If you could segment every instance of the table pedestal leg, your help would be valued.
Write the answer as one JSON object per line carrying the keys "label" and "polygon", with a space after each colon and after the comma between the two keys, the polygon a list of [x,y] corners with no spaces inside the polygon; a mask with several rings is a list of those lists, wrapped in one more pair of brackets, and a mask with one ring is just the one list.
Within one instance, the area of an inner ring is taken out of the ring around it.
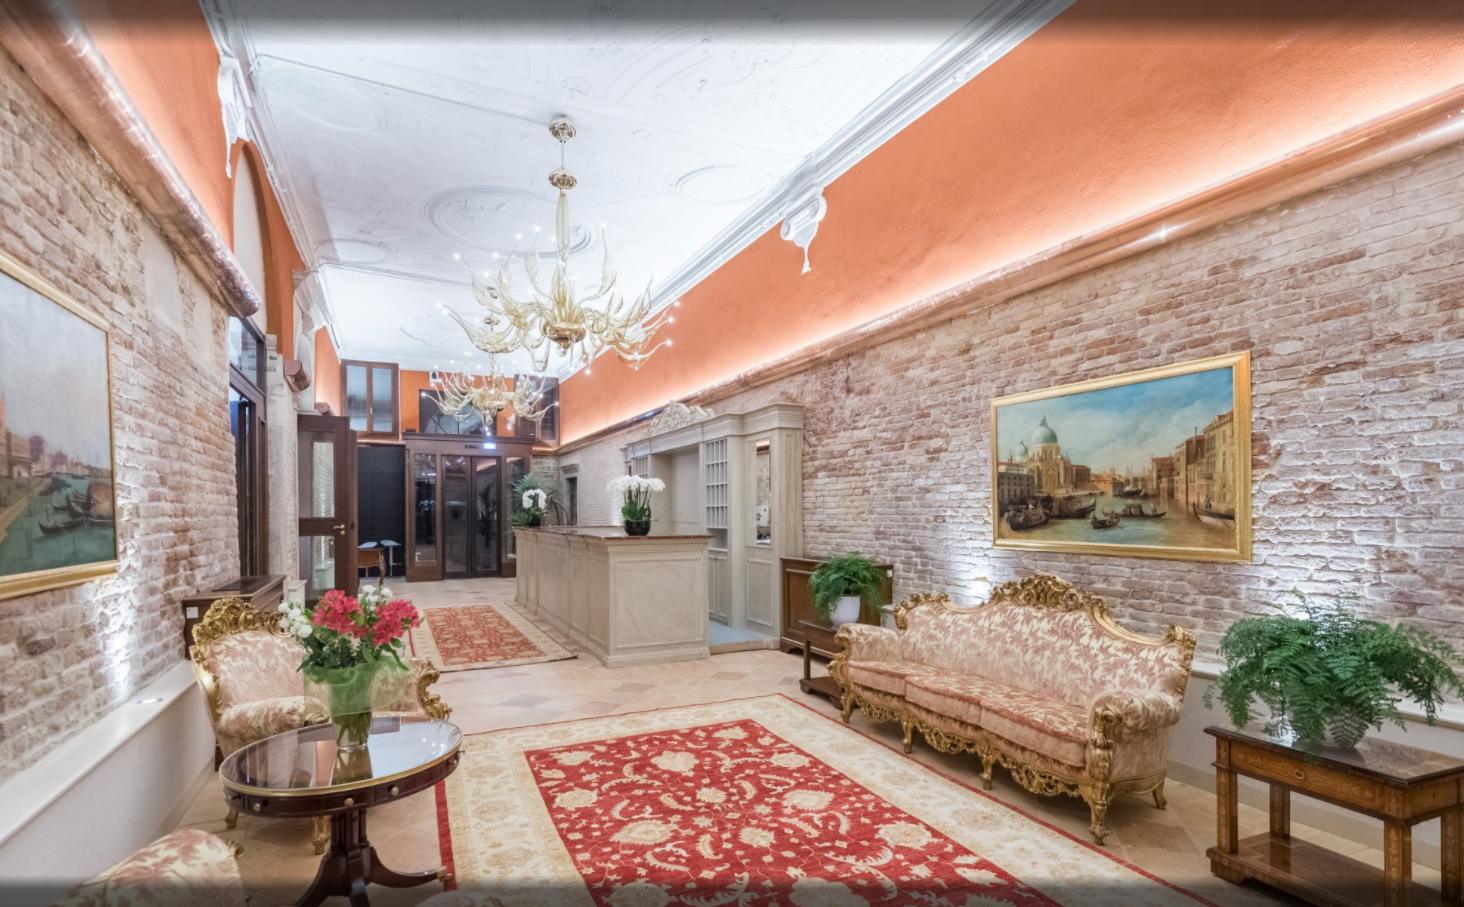
{"label": "table pedestal leg", "polygon": [[394,871],[384,866],[367,838],[365,809],[334,815],[330,825],[330,844],[312,884],[296,903],[296,907],[317,907],[329,896],[347,896],[352,907],[369,907],[367,884],[374,883],[389,887],[406,888],[448,878],[443,871],[408,873]]}
{"label": "table pedestal leg", "polygon": [[1290,790],[1273,783],[1270,787],[1270,802],[1269,806],[1270,834],[1276,837],[1285,839],[1290,837]]}
{"label": "table pedestal leg", "polygon": [[1387,822],[1384,828],[1384,907],[1406,907],[1411,883],[1412,855],[1411,850],[1411,828],[1405,825]]}

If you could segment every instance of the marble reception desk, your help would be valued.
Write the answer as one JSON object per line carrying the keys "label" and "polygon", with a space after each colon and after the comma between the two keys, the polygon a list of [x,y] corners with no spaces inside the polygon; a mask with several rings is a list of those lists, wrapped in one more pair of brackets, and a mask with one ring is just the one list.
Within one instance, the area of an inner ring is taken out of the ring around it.
{"label": "marble reception desk", "polygon": [[566,634],[607,667],[708,658],[708,535],[673,535],[629,537],[618,527],[547,527],[536,529],[515,528],[517,560],[517,601],[562,633]]}

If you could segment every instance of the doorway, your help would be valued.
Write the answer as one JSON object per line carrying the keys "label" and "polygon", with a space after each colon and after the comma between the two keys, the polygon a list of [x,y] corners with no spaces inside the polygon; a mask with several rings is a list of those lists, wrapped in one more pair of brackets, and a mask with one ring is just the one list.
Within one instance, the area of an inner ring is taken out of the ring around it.
{"label": "doorway", "polygon": [[503,475],[501,457],[449,455],[442,458],[443,532],[443,579],[471,578],[501,575]]}
{"label": "doorway", "polygon": [[301,578],[306,582],[305,597],[307,602],[316,601],[326,590],[339,589],[351,596],[357,592],[356,548],[357,531],[356,484],[356,433],[350,430],[348,417],[300,416],[298,420],[298,459],[299,555]]}
{"label": "doorway", "polygon": [[514,577],[511,484],[528,472],[532,443],[477,442],[407,439],[404,478],[407,528],[406,577],[409,582],[488,577]]}

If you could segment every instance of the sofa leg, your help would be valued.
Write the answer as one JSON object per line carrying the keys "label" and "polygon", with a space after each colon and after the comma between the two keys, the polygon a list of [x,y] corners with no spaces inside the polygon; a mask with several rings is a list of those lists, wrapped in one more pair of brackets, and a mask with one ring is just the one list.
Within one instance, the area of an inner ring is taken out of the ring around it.
{"label": "sofa leg", "polygon": [[906,720],[901,720],[901,724],[903,735],[902,743],[906,754],[911,754],[913,751],[913,738],[914,726],[913,722]]}
{"label": "sofa leg", "polygon": [[993,772],[995,764],[995,756],[982,754],[980,757],[982,761],[983,768],[981,773],[982,785],[984,790],[993,790]]}
{"label": "sofa leg", "polygon": [[311,839],[317,855],[323,854],[330,840],[331,816],[317,816],[312,819],[312,834]]}
{"label": "sofa leg", "polygon": [[1157,786],[1153,790],[1153,797],[1157,808],[1163,810],[1167,808],[1167,802],[1164,792],[1164,779],[1161,779]]}
{"label": "sofa leg", "polygon": [[846,693],[842,698],[841,707],[841,717],[844,723],[849,724],[854,706],[854,701],[851,695]]}
{"label": "sofa leg", "polygon": [[1090,807],[1090,832],[1097,844],[1102,845],[1109,832],[1106,826],[1106,815],[1111,799],[1111,795],[1106,789],[1090,793],[1084,793],[1083,797]]}
{"label": "sofa leg", "polygon": [[236,828],[239,813],[237,809],[230,808],[225,820],[226,828],[231,830]]}

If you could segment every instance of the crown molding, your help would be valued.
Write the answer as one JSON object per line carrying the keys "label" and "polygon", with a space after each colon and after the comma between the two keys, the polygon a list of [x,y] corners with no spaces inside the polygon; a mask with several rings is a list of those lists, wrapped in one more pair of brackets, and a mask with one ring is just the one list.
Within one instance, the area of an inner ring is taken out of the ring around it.
{"label": "crown molding", "polygon": [[236,317],[247,318],[262,308],[262,297],[251,284],[220,231],[207,214],[103,56],[73,8],[64,0],[0,0],[0,40],[29,76],[111,168],[205,284]]}
{"label": "crown molding", "polygon": [[[1218,225],[1464,141],[1464,89],[1463,85],[1344,131],[1141,214],[1055,246],[902,307],[870,321],[672,401],[703,406],[960,317],[989,306],[1164,245]],[[660,408],[563,442],[560,453],[574,451],[638,424],[659,412]]]}

